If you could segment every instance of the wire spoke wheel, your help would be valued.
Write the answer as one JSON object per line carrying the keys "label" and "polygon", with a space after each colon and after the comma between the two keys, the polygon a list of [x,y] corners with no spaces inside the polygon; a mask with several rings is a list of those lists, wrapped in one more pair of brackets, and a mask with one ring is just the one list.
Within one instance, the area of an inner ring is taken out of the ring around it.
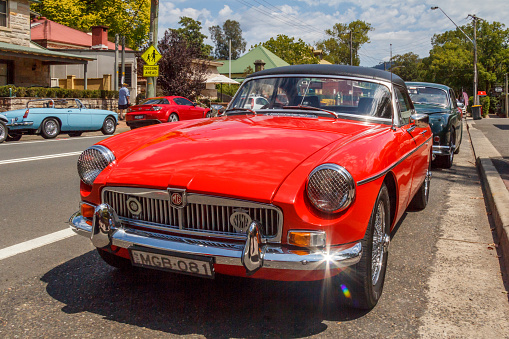
{"label": "wire spoke wheel", "polygon": [[385,222],[385,211],[384,206],[382,201],[379,201],[377,208],[374,226],[372,249],[371,273],[372,273],[371,279],[373,285],[376,285],[379,279],[381,270],[382,268],[385,249],[384,243],[385,231],[386,227]]}

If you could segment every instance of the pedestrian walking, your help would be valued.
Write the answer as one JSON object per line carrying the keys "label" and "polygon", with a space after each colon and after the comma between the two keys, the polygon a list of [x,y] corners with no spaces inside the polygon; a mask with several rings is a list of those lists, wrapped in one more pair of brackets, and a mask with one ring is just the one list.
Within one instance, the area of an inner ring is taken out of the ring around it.
{"label": "pedestrian walking", "polygon": [[127,87],[127,84],[123,82],[122,87],[119,91],[118,107],[119,111],[119,120],[124,120],[125,118],[125,111],[130,105],[130,93]]}

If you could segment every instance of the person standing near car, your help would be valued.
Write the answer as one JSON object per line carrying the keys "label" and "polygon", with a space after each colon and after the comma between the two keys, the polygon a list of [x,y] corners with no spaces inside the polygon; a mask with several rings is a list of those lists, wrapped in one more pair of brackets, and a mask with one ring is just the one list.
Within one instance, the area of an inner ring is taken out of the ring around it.
{"label": "person standing near car", "polygon": [[129,107],[130,103],[130,94],[126,83],[122,83],[122,87],[119,91],[118,107],[119,111],[119,120],[124,120],[125,116],[125,110]]}

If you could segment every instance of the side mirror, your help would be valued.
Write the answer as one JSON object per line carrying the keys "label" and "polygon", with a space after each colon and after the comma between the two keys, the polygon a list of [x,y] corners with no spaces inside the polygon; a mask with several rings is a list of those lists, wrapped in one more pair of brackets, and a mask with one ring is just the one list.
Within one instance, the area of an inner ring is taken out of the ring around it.
{"label": "side mirror", "polygon": [[416,127],[421,128],[425,128],[429,126],[429,116],[426,114],[420,114],[416,113],[418,114],[412,114],[410,117],[410,123],[414,123]]}

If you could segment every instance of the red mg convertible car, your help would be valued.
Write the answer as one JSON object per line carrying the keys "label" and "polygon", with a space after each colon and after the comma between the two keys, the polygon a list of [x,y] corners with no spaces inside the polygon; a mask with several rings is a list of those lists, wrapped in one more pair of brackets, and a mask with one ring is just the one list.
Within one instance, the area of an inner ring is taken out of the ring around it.
{"label": "red mg convertible car", "polygon": [[[114,267],[125,268],[133,265],[211,278],[218,274],[287,281],[330,279],[338,300],[354,307],[369,309],[375,306],[381,296],[386,269],[391,230],[411,203],[417,210],[426,207],[429,193],[432,137],[427,115],[415,114],[405,83],[398,77],[386,72],[368,68],[333,65],[298,65],[265,70],[248,76],[221,117],[156,125],[111,137],[85,150],[78,160],[81,200],[80,209],[70,217],[70,225],[74,231],[91,239],[103,260]],[[246,99],[262,92],[268,103],[257,109],[246,108]]]}
{"label": "red mg convertible car", "polygon": [[126,124],[133,129],[135,128],[149,125],[182,120],[198,119],[207,117],[211,117],[211,109],[201,107],[184,97],[174,96],[167,96],[165,97],[150,98],[141,104],[130,107],[126,114]]}

